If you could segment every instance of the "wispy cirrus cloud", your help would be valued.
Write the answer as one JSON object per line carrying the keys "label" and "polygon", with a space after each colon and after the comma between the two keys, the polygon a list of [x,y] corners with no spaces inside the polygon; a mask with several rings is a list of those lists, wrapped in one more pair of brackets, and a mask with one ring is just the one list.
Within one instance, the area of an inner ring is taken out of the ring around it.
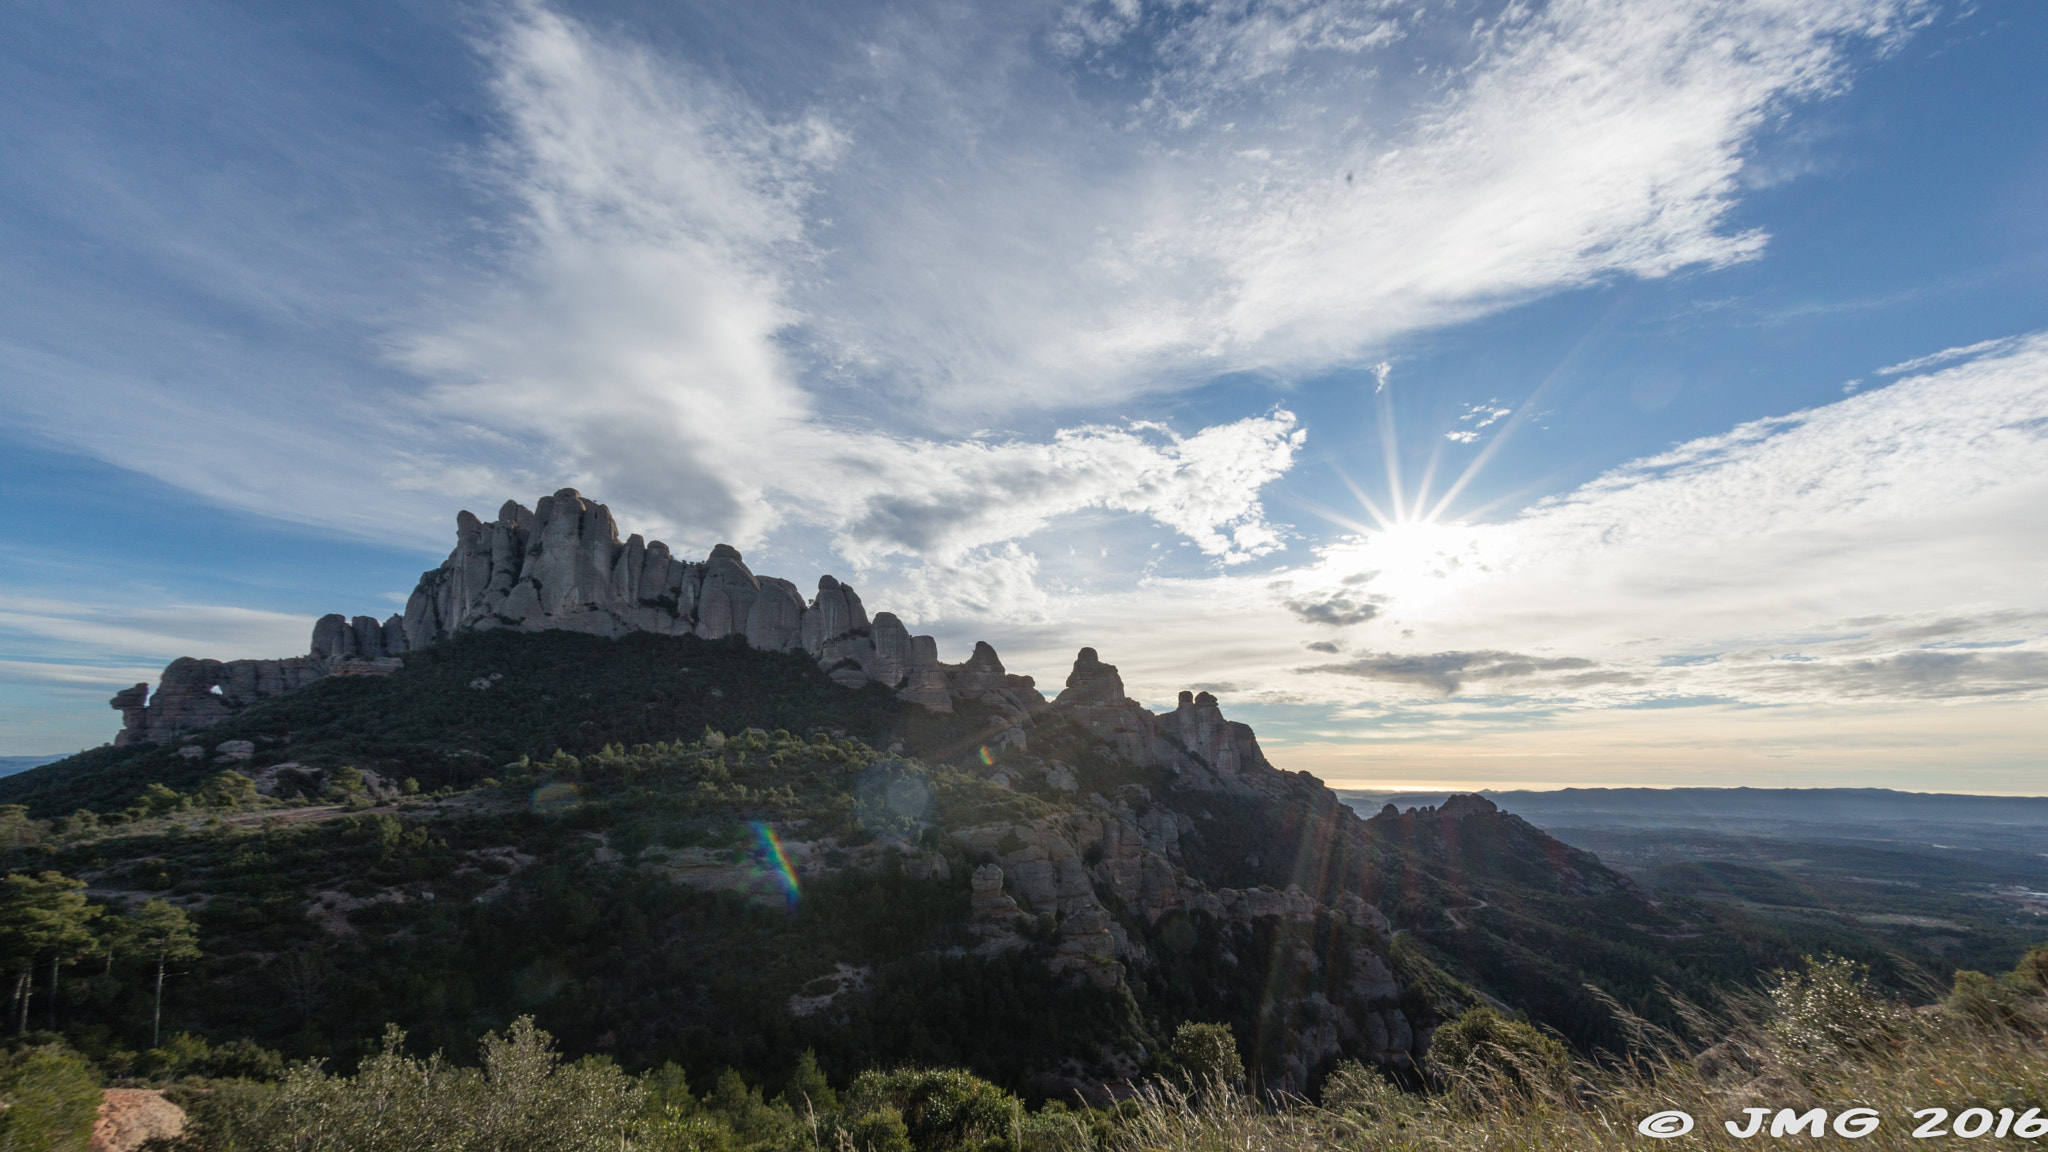
{"label": "wispy cirrus cloud", "polygon": [[17,594],[6,597],[7,608],[0,610],[0,630],[46,642],[44,646],[88,659],[118,656],[169,659],[184,656],[224,659],[302,655],[308,649],[313,617],[220,605],[177,603],[145,606],[67,601]]}
{"label": "wispy cirrus cloud", "polygon": [[[1747,135],[1776,103],[1824,91],[1844,74],[1846,40],[1894,35],[1914,4],[1841,0],[1791,15],[1773,4],[1634,6],[1587,1],[1488,16],[1427,91],[1385,82],[1373,54],[1414,34],[1443,38],[1437,18],[1344,4],[1123,5],[934,31],[904,17],[874,22],[862,66],[832,61],[813,104],[772,114],[697,66],[609,36],[538,2],[515,6],[485,47],[505,125],[488,173],[520,209],[497,286],[458,315],[418,328],[404,354],[443,419],[477,422],[550,447],[593,488],[697,543],[724,536],[750,542],[780,524],[831,523],[842,554],[952,557],[1031,534],[1052,516],[1083,508],[1138,509],[1225,560],[1258,555],[1279,542],[1256,510],[1258,488],[1286,469],[1292,444],[1251,419],[1140,450],[1138,429],[1073,428],[1046,440],[969,441],[947,430],[960,417],[1057,412],[1192,384],[1222,371],[1298,371],[1351,361],[1392,336],[1611,274],[1645,275],[1753,257],[1763,238],[1722,231]],[[1090,84],[1111,58],[1140,85]]]}
{"label": "wispy cirrus cloud", "polygon": [[[1367,3],[1303,2],[1019,6],[999,13],[855,6],[741,69],[533,0],[487,11],[476,46],[490,135],[483,146],[408,174],[400,153],[348,147],[333,221],[296,229],[259,187],[162,185],[153,173],[93,172],[113,245],[146,247],[191,283],[237,284],[248,327],[275,326],[303,364],[210,339],[204,316],[167,318],[151,339],[0,342],[18,376],[8,404],[37,430],[233,507],[386,539],[438,540],[448,504],[579,483],[692,548],[828,522],[847,556],[958,556],[1015,540],[1078,508],[1136,509],[1223,560],[1261,554],[1278,543],[1257,494],[1293,457],[1268,414],[1162,436],[1108,419],[1111,405],[1238,371],[1286,375],[1370,358],[1390,339],[1564,287],[1753,258],[1764,238],[1724,226],[1749,138],[1774,111],[1843,84],[1858,46],[1895,38],[1922,6],[1913,0],[1636,4],[1588,0],[1456,14]],[[461,226],[436,224],[413,199],[403,228],[366,245],[362,203],[399,202],[406,178],[464,198]],[[167,213],[231,203],[237,224],[165,237]],[[383,348],[384,362],[319,362],[299,333],[317,319],[320,350]],[[164,374],[165,341],[217,358]],[[318,186],[322,151],[295,149],[282,159]],[[265,110],[247,112],[260,139],[296,139]],[[963,431],[1008,422],[1025,430],[977,442]],[[1107,463],[1073,465],[1082,447]]]}

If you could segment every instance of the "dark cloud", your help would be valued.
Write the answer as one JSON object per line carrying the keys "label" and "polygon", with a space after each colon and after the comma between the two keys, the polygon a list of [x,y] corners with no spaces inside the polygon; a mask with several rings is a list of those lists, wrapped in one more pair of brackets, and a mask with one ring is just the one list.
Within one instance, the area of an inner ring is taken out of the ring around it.
{"label": "dark cloud", "polygon": [[1305,647],[1310,650],[1331,654],[1338,654],[1342,651],[1337,644],[1327,641],[1319,641],[1306,644]]}
{"label": "dark cloud", "polygon": [[1334,626],[1348,626],[1368,621],[1381,614],[1379,605],[1369,600],[1355,599],[1348,593],[1340,593],[1325,599],[1291,599],[1284,602],[1286,608],[1304,622]]}
{"label": "dark cloud", "polygon": [[1419,655],[1371,654],[1342,664],[1322,665],[1307,671],[1330,672],[1370,679],[1414,684],[1432,688],[1447,696],[1456,692],[1466,682],[1521,678],[1547,672],[1594,668],[1594,661],[1581,658],[1543,658],[1501,651],[1445,652]]}
{"label": "dark cloud", "polygon": [[2009,696],[2048,690],[2048,651],[1988,651],[1918,650],[1879,657],[1841,661],[1774,662],[1754,668],[1744,679],[1770,693],[1802,695],[1818,690],[1840,698],[1897,698],[1942,699]]}

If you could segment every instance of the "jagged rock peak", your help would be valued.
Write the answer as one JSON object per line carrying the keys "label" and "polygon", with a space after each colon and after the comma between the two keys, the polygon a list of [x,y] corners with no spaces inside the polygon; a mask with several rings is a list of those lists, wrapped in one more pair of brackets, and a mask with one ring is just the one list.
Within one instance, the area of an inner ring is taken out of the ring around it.
{"label": "jagged rock peak", "polygon": [[1126,700],[1124,686],[1116,667],[1102,662],[1094,648],[1085,647],[1080,649],[1063,691],[1059,695],[1055,703],[1071,707],[1122,707]]}
{"label": "jagged rock peak", "polygon": [[838,682],[856,688],[874,680],[935,711],[951,711],[953,701],[1009,691],[1019,709],[1044,704],[1027,679],[1008,676],[992,647],[982,643],[963,666],[941,665],[933,637],[915,636],[892,614],[869,615],[854,587],[825,574],[808,602],[793,582],[752,572],[738,549],[720,542],[701,563],[676,558],[665,543],[632,535],[622,542],[609,508],[565,487],[527,507],[506,500],[491,523],[464,509],[456,515],[456,545],[440,567],[423,573],[402,614],[386,618],[325,616],[314,627],[309,656],[290,661],[236,661],[224,680],[170,669],[148,706],[126,691],[112,704],[125,715],[121,741],[154,740],[222,718],[243,703],[328,674],[389,672],[399,666],[398,656],[462,632],[563,630],[613,637],[641,631],[718,640],[736,636],[758,650],[806,652]]}
{"label": "jagged rock peak", "polygon": [[1475,814],[1485,814],[1497,812],[1498,808],[1495,803],[1478,794],[1457,794],[1449,797],[1437,810],[1439,816],[1458,817]]}

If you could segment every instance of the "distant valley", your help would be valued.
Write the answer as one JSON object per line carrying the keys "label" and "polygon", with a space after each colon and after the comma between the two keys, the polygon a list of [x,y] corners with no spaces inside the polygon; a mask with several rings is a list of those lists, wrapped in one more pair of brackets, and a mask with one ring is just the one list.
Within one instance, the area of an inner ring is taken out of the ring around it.
{"label": "distant valley", "polygon": [[[1935,977],[1955,967],[1995,970],[2048,933],[2048,798],[1909,793],[1881,789],[1589,788],[1484,793],[1498,804],[1661,892],[1701,899],[1765,931],[1786,931],[1830,942],[1837,950],[1892,954]],[[1344,801],[1362,812],[1442,802],[1443,794],[1344,792]]]}

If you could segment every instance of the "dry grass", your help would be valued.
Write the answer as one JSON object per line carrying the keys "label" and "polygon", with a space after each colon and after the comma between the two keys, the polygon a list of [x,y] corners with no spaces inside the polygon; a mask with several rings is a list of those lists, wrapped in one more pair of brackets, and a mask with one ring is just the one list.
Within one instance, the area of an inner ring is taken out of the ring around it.
{"label": "dry grass", "polygon": [[[1713,1016],[1686,1005],[1690,1033],[1724,1038],[1706,1048],[1628,1017],[1638,1042],[1633,1059],[1545,1070],[1498,1048],[1461,1069],[1435,1068],[1437,1091],[1404,1094],[1366,1069],[1348,1065],[1330,1078],[1320,1107],[1304,1101],[1260,1102],[1220,1085],[1193,1097],[1165,1087],[1149,1093],[1121,1136],[1126,1152],[1453,1152],[1610,1152],[1792,1144],[1803,1150],[1931,1149],[1960,1143],[2011,1148],[2048,1145],[2048,1136],[1916,1139],[1914,1111],[1944,1107],[1950,1120],[1971,1107],[2048,1118],[2048,1002],[2039,993],[2014,994],[1994,1012],[1973,1011],[1952,997],[1948,1006],[1913,1011],[1871,995],[1848,964],[1823,962],[1785,980],[1770,998],[1729,1004]],[[1826,1109],[1827,1134],[1771,1136],[1771,1122],[1781,1108],[1801,1114]],[[1687,1113],[1697,1121],[1689,1134],[1660,1140],[1638,1132],[1639,1121],[1667,1110]],[[1858,1139],[1836,1133],[1832,1123],[1844,1110],[1875,1109],[1880,1126]],[[1760,1132],[1747,1140],[1729,1134],[1723,1122],[1747,1126],[1747,1108],[1767,1109]]]}

